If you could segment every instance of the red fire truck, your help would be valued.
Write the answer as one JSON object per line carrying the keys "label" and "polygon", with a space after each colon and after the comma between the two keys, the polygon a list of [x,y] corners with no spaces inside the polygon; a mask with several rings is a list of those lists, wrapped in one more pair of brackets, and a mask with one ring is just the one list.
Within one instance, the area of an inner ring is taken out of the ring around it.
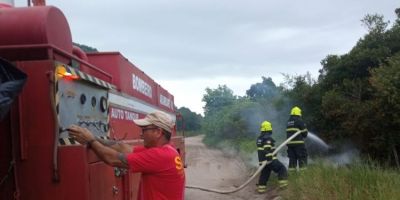
{"label": "red fire truck", "polygon": [[[174,97],[162,87],[118,52],[86,53],[73,45],[69,25],[64,15],[58,8],[50,6],[15,7],[0,5],[0,57],[12,63],[28,76],[25,86],[13,105],[9,113],[0,123],[0,199],[43,200],[63,199],[68,200],[135,200],[141,175],[123,169],[110,167],[98,159],[94,152],[70,138],[64,129],[73,123],[89,129],[98,137],[125,142],[134,145],[141,145],[140,129],[132,123],[134,119],[143,118],[147,113],[157,110],[161,110],[171,115],[172,119],[177,119],[174,109]],[[183,158],[185,153],[183,135],[174,132],[172,141]]]}

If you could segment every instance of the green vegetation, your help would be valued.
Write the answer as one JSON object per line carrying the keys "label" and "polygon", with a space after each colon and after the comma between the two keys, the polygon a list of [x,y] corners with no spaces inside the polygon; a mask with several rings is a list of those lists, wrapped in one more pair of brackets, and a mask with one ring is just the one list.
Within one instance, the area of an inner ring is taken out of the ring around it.
{"label": "green vegetation", "polygon": [[251,143],[259,132],[259,125],[264,120],[272,121],[274,137],[279,143],[285,136],[285,125],[291,107],[296,105],[302,108],[304,120],[309,130],[317,134],[329,143],[336,143],[343,140],[350,140],[361,152],[363,157],[369,157],[378,162],[400,167],[399,153],[400,145],[400,101],[400,9],[396,9],[398,18],[392,25],[380,15],[367,15],[361,20],[367,31],[349,52],[343,55],[328,55],[321,61],[322,67],[317,80],[312,79],[310,74],[295,76],[284,74],[286,82],[277,87],[270,78],[262,76],[262,82],[253,84],[243,97],[233,95],[233,91],[224,84],[215,89],[207,88],[203,97],[205,114],[202,122],[201,131],[206,134],[204,141],[207,145],[217,147],[222,143],[229,144],[240,151],[249,151]]}
{"label": "green vegetation", "polygon": [[78,47],[83,50],[83,51],[88,53],[93,52],[97,52],[99,51],[95,48],[82,44],[76,43],[74,43],[72,44]]}
{"label": "green vegetation", "polygon": [[[400,164],[398,153],[400,149],[400,104],[400,9],[396,9],[397,19],[391,27],[389,22],[384,21],[384,17],[379,15],[367,15],[361,20],[368,32],[355,45],[349,52],[343,55],[328,55],[321,61],[322,67],[317,80],[312,79],[310,74],[295,76],[284,74],[286,82],[279,86],[275,85],[271,78],[262,76],[262,82],[253,84],[243,97],[233,95],[233,91],[225,85],[220,85],[216,89],[206,88],[206,93],[203,97],[205,114],[201,122],[201,132],[205,133],[204,143],[212,147],[233,149],[242,156],[255,151],[255,139],[259,131],[259,126],[264,119],[272,122],[274,138],[280,142],[285,138],[286,121],[291,107],[295,105],[302,107],[304,120],[307,124],[308,129],[322,137],[331,144],[339,144],[343,141],[351,141],[362,154],[362,158],[371,158],[374,162],[362,163],[355,163],[337,168],[331,164],[325,164],[321,161],[310,165],[306,171],[289,176],[290,183],[288,189],[280,192],[284,199],[302,199],[306,200],[333,199],[349,199],[353,200],[386,199],[390,200],[399,199],[400,175],[398,171]],[[275,181],[271,180],[272,188]],[[382,163],[386,167],[379,167]],[[271,178],[276,180],[276,175]]]}
{"label": "green vegetation", "polygon": [[[264,120],[272,121],[274,132],[281,133],[286,129],[284,122],[286,121],[288,109],[280,108],[280,100],[279,96],[268,96],[268,99],[262,98],[264,94],[270,94],[269,92],[265,93],[265,91],[278,91],[278,89],[269,78],[262,77],[264,82],[255,84],[247,91],[252,91],[252,97],[240,97],[234,96],[232,91],[224,85],[220,86],[214,90],[207,88],[203,99],[206,103],[205,107],[206,111],[202,126],[202,130],[206,135],[204,141],[207,145],[216,147],[222,140],[225,143],[229,143],[236,148],[248,152],[255,149],[255,140],[256,136],[259,132],[259,125]],[[284,138],[284,134],[277,134],[275,138]],[[259,90],[256,88],[271,88],[266,90]],[[253,147],[249,146],[253,142]],[[240,149],[240,147],[244,147],[246,149]]]}
{"label": "green vegetation", "polygon": [[400,190],[397,189],[400,187],[400,174],[396,170],[384,169],[374,164],[357,163],[344,167],[335,167],[331,165],[325,165],[321,162],[309,166],[307,170],[289,177],[290,184],[287,189],[281,192],[283,199],[318,200],[322,199],[327,200],[349,199],[354,200],[374,200],[378,199],[393,200],[400,198]]}
{"label": "green vegetation", "polygon": [[329,55],[321,62],[323,67],[320,71],[319,80],[314,84],[309,84],[299,81],[295,83],[293,89],[289,92],[304,109],[305,116],[310,129],[320,133],[320,135],[329,140],[337,140],[341,138],[346,138],[353,141],[363,154],[381,162],[389,162],[393,165],[398,162],[397,153],[400,149],[400,135],[395,132],[399,129],[400,98],[393,96],[400,92],[399,82],[400,40],[400,17],[394,24],[392,28],[388,29],[389,23],[384,21],[383,15],[367,15],[362,21],[369,32],[362,38],[358,42],[349,53],[340,56],[336,55]]}
{"label": "green vegetation", "polygon": [[193,136],[201,134],[200,131],[202,119],[201,115],[191,111],[191,110],[185,107],[182,107],[177,110],[178,115],[177,124],[177,131],[185,131],[185,136]]}

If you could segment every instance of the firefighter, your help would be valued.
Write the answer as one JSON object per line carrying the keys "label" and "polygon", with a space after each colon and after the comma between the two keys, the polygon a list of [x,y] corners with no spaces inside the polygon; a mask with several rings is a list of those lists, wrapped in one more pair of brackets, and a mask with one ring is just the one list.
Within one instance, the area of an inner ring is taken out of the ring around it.
{"label": "firefighter", "polygon": [[291,109],[290,117],[288,121],[286,130],[287,134],[287,138],[291,137],[295,132],[301,131],[301,133],[294,138],[290,141],[289,141],[287,145],[288,149],[287,151],[289,159],[289,172],[297,170],[297,166],[299,166],[299,170],[305,170],[307,165],[307,153],[305,145],[304,140],[307,136],[308,132],[306,125],[301,118],[301,109],[296,106]]}
{"label": "firefighter", "polygon": [[284,165],[277,159],[275,155],[272,154],[275,149],[274,142],[276,141],[271,137],[272,133],[272,126],[270,122],[264,121],[261,125],[260,130],[260,134],[257,140],[257,149],[258,153],[259,165],[262,165],[263,160],[269,162],[261,172],[257,186],[257,193],[265,193],[267,188],[266,186],[272,170],[273,171],[278,174],[279,186],[280,188],[284,188],[288,185],[287,176],[287,171]]}

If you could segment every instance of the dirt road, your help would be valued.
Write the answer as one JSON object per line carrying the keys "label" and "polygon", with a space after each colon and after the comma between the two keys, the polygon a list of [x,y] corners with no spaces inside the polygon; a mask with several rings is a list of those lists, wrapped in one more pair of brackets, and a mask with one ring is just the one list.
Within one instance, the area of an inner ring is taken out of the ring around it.
{"label": "dirt road", "polygon": [[[190,137],[185,140],[186,146],[186,162],[188,166],[186,169],[186,185],[195,186],[200,186],[206,188],[213,188],[221,190],[225,190],[232,189],[236,186],[238,186],[245,182],[249,177],[250,173],[242,161],[236,157],[226,157],[221,151],[208,149],[201,141],[203,136],[197,136],[195,137]],[[185,194],[185,200],[206,200],[210,199],[215,200],[235,200],[248,199],[259,200],[272,199],[276,198],[276,192],[270,191],[269,194],[257,194],[255,190],[255,180],[246,187],[236,193],[226,194],[220,194],[194,189],[186,189]]]}

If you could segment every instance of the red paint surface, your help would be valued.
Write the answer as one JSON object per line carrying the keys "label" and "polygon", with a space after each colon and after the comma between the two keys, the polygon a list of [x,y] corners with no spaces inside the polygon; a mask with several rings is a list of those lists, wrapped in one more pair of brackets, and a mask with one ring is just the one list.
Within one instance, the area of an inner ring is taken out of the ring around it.
{"label": "red paint surface", "polygon": [[[73,55],[72,39],[68,23],[60,10],[54,7],[42,6],[44,7],[14,8],[4,8],[0,10],[0,56],[16,64],[18,68],[28,74],[28,80],[22,92],[13,106],[9,115],[0,122],[0,179],[8,175],[7,179],[0,188],[0,199],[11,199],[15,196],[22,200],[51,200],[55,199],[72,200],[135,200],[141,175],[129,173],[121,177],[115,176],[113,168],[101,162],[94,152],[82,145],[58,146],[58,182],[53,181],[53,149],[54,145],[56,120],[54,116],[50,99],[50,92],[53,82],[49,79],[55,71],[55,63],[61,63],[67,65],[78,63],[78,68],[84,72],[115,85],[117,93],[123,94],[130,98],[138,99],[167,112],[174,113],[173,108],[160,104],[160,94],[170,99],[173,106],[173,96],[155,82],[147,75],[117,52],[107,53],[88,54],[88,63],[82,55],[78,57]],[[124,140],[133,145],[141,145],[140,130],[132,121],[124,119],[110,119],[111,132],[109,137],[119,140]],[[136,75],[152,87],[151,97],[132,89],[132,74]],[[184,145],[182,137],[176,137],[172,141],[184,156]],[[7,174],[10,162],[15,159],[14,173]],[[117,108],[130,112],[136,112],[128,107],[121,106]],[[144,113],[138,113],[139,117],[144,117]],[[113,191],[114,187],[118,192]]]}

